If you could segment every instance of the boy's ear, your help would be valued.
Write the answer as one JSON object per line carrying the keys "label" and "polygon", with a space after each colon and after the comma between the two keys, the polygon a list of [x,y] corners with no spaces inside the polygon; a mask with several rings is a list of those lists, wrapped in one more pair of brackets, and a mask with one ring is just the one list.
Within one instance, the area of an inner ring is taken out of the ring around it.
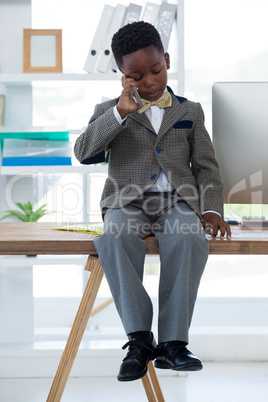
{"label": "boy's ear", "polygon": [[167,51],[164,55],[165,60],[167,69],[171,68],[170,67],[170,57],[168,52]]}

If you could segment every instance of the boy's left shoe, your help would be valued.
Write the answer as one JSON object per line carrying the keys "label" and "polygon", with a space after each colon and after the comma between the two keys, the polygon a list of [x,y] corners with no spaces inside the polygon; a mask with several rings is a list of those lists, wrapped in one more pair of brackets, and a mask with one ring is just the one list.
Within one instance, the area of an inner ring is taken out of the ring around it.
{"label": "boy's left shoe", "polygon": [[160,343],[157,348],[156,355],[157,356],[154,365],[156,368],[165,369],[170,369],[180,371],[197,371],[202,370],[203,367],[201,361],[189,351],[186,347],[181,345],[180,341],[172,341],[170,342]]}
{"label": "boy's left shoe", "polygon": [[134,333],[130,334],[130,341],[123,346],[123,350],[128,347],[128,352],[121,365],[119,373],[117,377],[118,381],[131,381],[139,379],[143,377],[147,372],[147,366],[150,360],[154,360],[154,354],[157,346],[152,332],[142,332],[138,333]]}

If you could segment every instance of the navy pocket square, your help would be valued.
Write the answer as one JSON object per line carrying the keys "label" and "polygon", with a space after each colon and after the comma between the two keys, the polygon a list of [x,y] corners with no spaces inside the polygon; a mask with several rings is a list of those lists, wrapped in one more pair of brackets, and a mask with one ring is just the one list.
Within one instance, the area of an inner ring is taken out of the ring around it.
{"label": "navy pocket square", "polygon": [[173,128],[178,129],[191,129],[193,125],[193,121],[189,120],[180,120],[182,121],[178,121],[173,127]]}

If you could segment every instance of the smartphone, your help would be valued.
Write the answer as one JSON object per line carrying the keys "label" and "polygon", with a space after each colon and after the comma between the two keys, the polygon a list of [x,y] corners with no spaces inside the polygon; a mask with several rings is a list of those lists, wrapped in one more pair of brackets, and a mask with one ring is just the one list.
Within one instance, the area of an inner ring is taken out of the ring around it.
{"label": "smartphone", "polygon": [[134,98],[135,102],[139,104],[139,106],[143,107],[144,106],[139,94],[136,88],[134,87],[133,86],[134,93],[135,91],[135,96]]}
{"label": "smartphone", "polygon": [[[135,93],[135,94],[134,98],[135,102],[139,104],[139,106],[143,107],[144,106],[140,96],[136,88],[134,87],[132,87]],[[122,78],[123,74],[119,68],[117,66],[117,73],[120,79]]]}

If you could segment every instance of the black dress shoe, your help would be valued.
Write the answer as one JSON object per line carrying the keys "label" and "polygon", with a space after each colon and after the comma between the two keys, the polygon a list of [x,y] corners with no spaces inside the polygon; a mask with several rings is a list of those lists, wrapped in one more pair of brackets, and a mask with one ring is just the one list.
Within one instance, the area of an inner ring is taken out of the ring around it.
{"label": "black dress shoe", "polygon": [[150,360],[154,359],[154,353],[157,346],[153,334],[150,332],[138,332],[130,334],[130,341],[126,343],[123,347],[123,349],[129,347],[128,352],[121,365],[119,373],[117,377],[118,381],[131,381],[142,378],[147,372],[147,366]]}
{"label": "black dress shoe", "polygon": [[201,361],[195,356],[184,346],[178,341],[172,341],[170,342],[160,343],[157,348],[156,355],[156,359],[153,365],[157,368],[164,369],[170,369],[180,371],[200,371],[203,367]]}

